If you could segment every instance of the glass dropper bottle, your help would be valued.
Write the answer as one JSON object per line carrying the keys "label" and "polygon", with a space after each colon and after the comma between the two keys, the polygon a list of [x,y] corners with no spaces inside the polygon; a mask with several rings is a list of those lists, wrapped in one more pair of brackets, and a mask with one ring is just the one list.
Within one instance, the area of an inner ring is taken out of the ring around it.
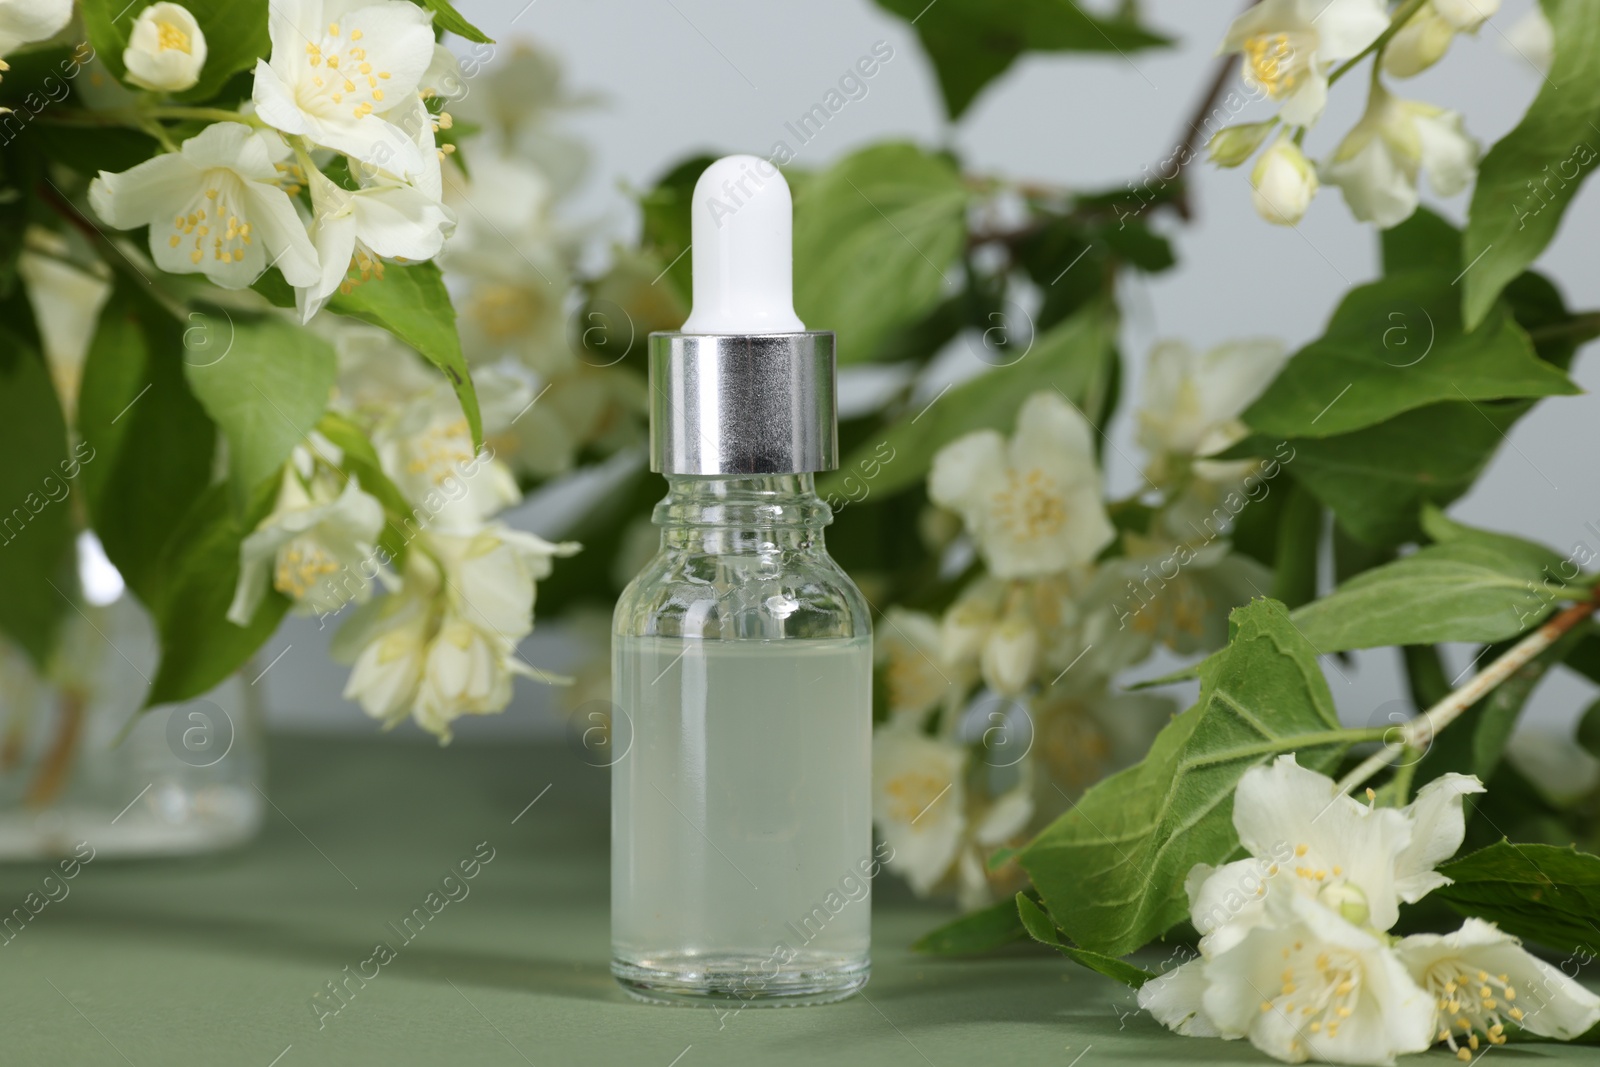
{"label": "glass dropper bottle", "polygon": [[836,467],[834,334],[806,329],[792,309],[791,200],[785,180],[768,161],[733,155],[711,165],[698,180],[692,201],[693,309],[681,332],[650,335],[651,469],[667,476],[669,494],[653,511],[661,536],[659,551],[623,593],[615,610],[612,653],[614,733],[631,732],[626,752],[612,767],[612,971],[627,991],[646,1000],[751,1005],[820,1003],[848,997],[867,982],[869,967],[870,881],[877,871],[870,826],[871,626],[866,601],[825,549],[822,532],[832,513],[814,491],[813,474]]}

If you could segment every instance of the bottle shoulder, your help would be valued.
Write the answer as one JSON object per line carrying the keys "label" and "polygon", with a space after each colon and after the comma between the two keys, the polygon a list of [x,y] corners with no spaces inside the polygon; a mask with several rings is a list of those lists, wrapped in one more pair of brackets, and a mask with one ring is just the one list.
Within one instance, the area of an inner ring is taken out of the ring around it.
{"label": "bottle shoulder", "polygon": [[625,588],[616,605],[612,631],[619,636],[669,636],[732,640],[860,638],[871,635],[871,609],[855,583],[818,543],[802,548],[778,548],[758,553],[719,554],[667,547],[658,552]]}

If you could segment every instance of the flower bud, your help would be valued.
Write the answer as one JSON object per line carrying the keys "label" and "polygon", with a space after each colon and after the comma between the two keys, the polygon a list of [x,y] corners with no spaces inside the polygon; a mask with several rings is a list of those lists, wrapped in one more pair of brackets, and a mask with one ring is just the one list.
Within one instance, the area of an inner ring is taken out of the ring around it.
{"label": "flower bud", "polygon": [[1207,146],[1208,160],[1222,167],[1236,167],[1253,155],[1277,123],[1275,119],[1254,123],[1239,124],[1222,128],[1209,141]]}
{"label": "flower bud", "polygon": [[1318,189],[1318,181],[1311,163],[1291,140],[1280,137],[1259,159],[1252,171],[1253,203],[1259,215],[1268,222],[1279,225],[1295,225],[1303,216]]}
{"label": "flower bud", "polygon": [[1435,64],[1447,51],[1457,31],[1453,25],[1434,11],[1431,6],[1425,6],[1400,29],[1384,50],[1382,59],[1384,71],[1395,78],[1404,78],[1415,76]]}
{"label": "flower bud", "polygon": [[178,92],[192,87],[197,83],[207,55],[206,39],[193,15],[180,4],[160,1],[144,9],[135,20],[123,58],[127,81],[146,89],[165,92]]}
{"label": "flower bud", "polygon": [[1326,886],[1318,895],[1318,900],[1353,925],[1360,927],[1367,924],[1371,916],[1370,905],[1364,892],[1352,882],[1340,882]]}
{"label": "flower bud", "polygon": [[1003,696],[1016,696],[1026,689],[1032,678],[1038,658],[1039,638],[1037,630],[1024,620],[1012,618],[1006,620],[995,627],[984,644],[981,656],[980,669],[985,683],[992,689]]}

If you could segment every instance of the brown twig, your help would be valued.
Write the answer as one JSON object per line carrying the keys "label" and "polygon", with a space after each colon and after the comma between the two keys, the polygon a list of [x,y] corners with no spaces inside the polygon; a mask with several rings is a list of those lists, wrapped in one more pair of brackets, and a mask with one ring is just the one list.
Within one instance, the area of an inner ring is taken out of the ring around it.
{"label": "brown twig", "polygon": [[1464,685],[1398,728],[1399,739],[1391,741],[1339,781],[1336,792],[1343,793],[1361,784],[1388,764],[1406,747],[1426,752],[1437,734],[1470,707],[1552,645],[1563,635],[1590,617],[1600,606],[1600,586],[1595,586],[1585,599],[1566,608],[1508,650]]}
{"label": "brown twig", "polygon": [[75,687],[65,687],[61,692],[57,731],[33,781],[29,785],[24,796],[25,805],[32,808],[46,808],[57,799],[68,781],[78,749],[86,702],[86,693]]}

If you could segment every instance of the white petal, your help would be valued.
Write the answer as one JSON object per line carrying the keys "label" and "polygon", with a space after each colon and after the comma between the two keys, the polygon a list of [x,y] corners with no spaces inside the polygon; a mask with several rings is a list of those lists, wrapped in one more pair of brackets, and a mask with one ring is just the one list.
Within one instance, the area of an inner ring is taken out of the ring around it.
{"label": "white petal", "polygon": [[180,154],[169,153],[156,156],[120,173],[101,172],[91,184],[89,192],[91,207],[106,224],[118,229],[131,229],[164,219],[169,222],[198,190],[202,174]]}
{"label": "white petal", "polygon": [[1414,122],[1421,142],[1422,167],[1426,171],[1431,188],[1440,196],[1451,196],[1464,191],[1472,184],[1476,176],[1478,144],[1465,133],[1462,116],[1455,112],[1444,112],[1436,116],[1418,116]]}
{"label": "white petal", "polygon": [[1328,97],[1328,82],[1326,76],[1314,69],[1306,72],[1301,82],[1288,97],[1280,110],[1280,116],[1284,122],[1293,125],[1312,125],[1320,118]]}
{"label": "white petal", "polygon": [[1466,795],[1484,792],[1484,785],[1474,776],[1449,773],[1426,784],[1418,793],[1414,801],[1403,810],[1412,823],[1411,841],[1395,860],[1396,889],[1402,900],[1415,902],[1432,889],[1449,881],[1433,871],[1435,867],[1455,854],[1464,839],[1463,799]]}
{"label": "white petal", "polygon": [[1337,61],[1347,59],[1361,52],[1388,28],[1391,19],[1380,0],[1313,0],[1308,5],[1315,13],[1315,23],[1319,37],[1318,59],[1324,61]]}
{"label": "white petal", "polygon": [[[266,59],[258,59],[255,69],[252,98],[257,116],[264,122],[277,129],[289,134],[306,134],[310,128],[309,119],[296,103],[292,89]],[[274,3],[271,10],[275,13],[280,5]],[[274,24],[274,20],[269,20],[269,25]]]}
{"label": "white petal", "polygon": [[1323,167],[1323,177],[1330,184],[1338,186],[1353,215],[1359,220],[1374,223],[1381,228],[1390,228],[1409,217],[1416,209],[1419,200],[1415,182],[1402,165],[1386,148],[1382,138],[1374,137],[1365,146],[1347,158],[1334,160]]}
{"label": "white petal", "polygon": [[965,515],[981,502],[1005,474],[1005,445],[1000,434],[992,430],[983,430],[968,434],[946,445],[937,452],[932,462],[928,484],[929,497],[936,504]]}
{"label": "white petal", "polygon": [[248,219],[270,258],[269,265],[276,265],[290,286],[312,285],[321,277],[317,253],[291,201],[285,192],[275,187],[253,182],[245,184]]}
{"label": "white petal", "polygon": [[1202,960],[1196,958],[1144,984],[1138,991],[1138,1006],[1148,1011],[1160,1022],[1176,1033],[1187,1036],[1206,1037],[1222,1036],[1203,1009],[1202,999],[1206,986]]}

